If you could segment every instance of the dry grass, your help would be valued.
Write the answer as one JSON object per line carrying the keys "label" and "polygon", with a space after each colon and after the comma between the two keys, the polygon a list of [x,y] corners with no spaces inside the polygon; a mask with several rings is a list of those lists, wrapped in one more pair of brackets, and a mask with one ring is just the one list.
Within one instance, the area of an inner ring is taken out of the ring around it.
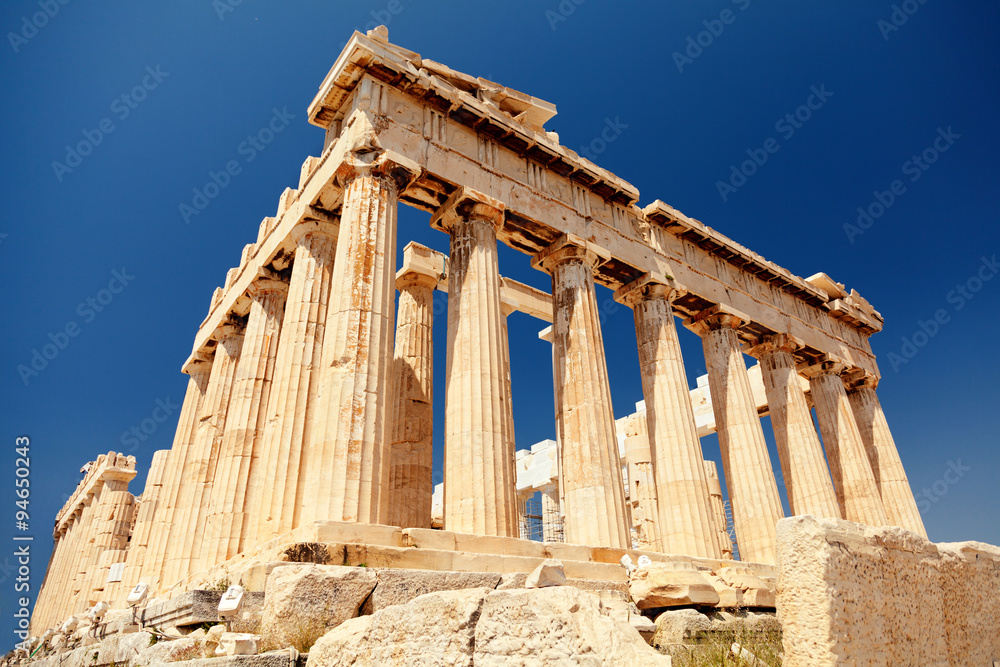
{"label": "dry grass", "polygon": [[[730,628],[697,633],[691,640],[681,645],[675,644],[659,649],[673,656],[673,667],[780,667],[783,661],[782,638],[780,630],[772,628],[753,627],[745,621],[733,624]],[[741,656],[737,656],[733,650],[734,644],[738,644],[746,652]]]}

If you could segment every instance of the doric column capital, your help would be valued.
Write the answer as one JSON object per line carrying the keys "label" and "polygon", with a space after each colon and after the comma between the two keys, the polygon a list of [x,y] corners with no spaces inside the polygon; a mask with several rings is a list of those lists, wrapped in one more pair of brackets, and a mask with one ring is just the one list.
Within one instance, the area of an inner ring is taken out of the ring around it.
{"label": "doric column capital", "polygon": [[456,223],[471,220],[478,220],[490,224],[496,233],[503,227],[505,206],[502,202],[487,195],[467,187],[462,186],[458,188],[440,208],[436,211],[431,220],[431,227],[449,233]]}
{"label": "doric column capital", "polygon": [[751,318],[740,311],[722,304],[718,304],[702,311],[693,317],[687,325],[690,329],[700,336],[712,331],[724,329],[738,329],[743,325],[751,321]]}
{"label": "doric column capital", "polygon": [[338,235],[338,230],[339,224],[335,223],[309,219],[304,219],[293,227],[290,233],[291,238],[297,244],[301,244],[307,237],[327,236],[336,239]]}
{"label": "doric column capital", "polygon": [[361,142],[347,153],[335,176],[338,183],[344,188],[355,179],[365,176],[388,178],[396,186],[397,192],[401,192],[420,176],[422,169],[417,163],[402,155],[365,142]]}
{"label": "doric column capital", "polygon": [[846,370],[843,374],[843,380],[849,392],[864,388],[876,389],[880,379],[867,370],[852,367]]}
{"label": "doric column capital", "polygon": [[683,285],[678,284],[671,276],[655,272],[648,272],[617,290],[614,294],[614,299],[618,302],[632,308],[638,303],[644,300],[662,298],[670,301],[686,291]]}
{"label": "doric column capital", "polygon": [[580,260],[589,266],[592,270],[609,261],[612,257],[608,251],[594,243],[573,234],[564,234],[536,255],[532,260],[532,267],[550,273],[559,265],[565,262],[573,260]]}
{"label": "doric column capital", "polygon": [[276,294],[281,294],[287,292],[288,288],[288,282],[278,280],[268,276],[260,275],[250,284],[247,290],[248,295],[252,298],[261,297]]}
{"label": "doric column capital", "polygon": [[827,353],[822,359],[815,363],[811,364],[802,364],[797,368],[798,372],[811,380],[816,377],[824,375],[835,375],[839,377],[843,376],[844,372],[850,368],[848,364],[842,360],[837,358]]}
{"label": "doric column capital", "polygon": [[190,356],[185,362],[182,368],[182,372],[194,376],[200,373],[208,373],[210,372],[213,359],[203,351],[197,351]]}
{"label": "doric column capital", "polygon": [[792,354],[796,351],[804,347],[804,341],[790,334],[783,333],[766,335],[761,337],[756,345],[749,350],[749,354],[754,357],[760,359],[777,352],[786,352]]}
{"label": "doric column capital", "polygon": [[411,286],[424,286],[434,289],[441,283],[447,280],[448,263],[445,255],[412,241],[404,247],[402,265],[396,274],[396,288],[402,290]]}
{"label": "doric column capital", "polygon": [[238,320],[229,320],[221,325],[215,333],[218,343],[217,350],[221,347],[226,348],[228,354],[232,356],[238,352],[245,334],[245,323]]}

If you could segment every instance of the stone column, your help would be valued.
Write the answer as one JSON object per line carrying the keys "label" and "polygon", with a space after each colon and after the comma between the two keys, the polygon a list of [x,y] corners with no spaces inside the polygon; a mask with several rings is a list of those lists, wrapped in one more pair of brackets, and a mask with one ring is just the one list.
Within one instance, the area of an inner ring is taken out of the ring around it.
{"label": "stone column", "polygon": [[199,561],[208,512],[207,505],[214,479],[227,418],[230,399],[244,336],[244,325],[230,322],[221,327],[206,393],[201,405],[199,417],[190,454],[181,475],[182,481],[169,538],[169,561],[166,565],[166,575],[163,580],[168,586],[194,573],[192,569]]}
{"label": "stone column", "polygon": [[564,522],[561,510],[558,489],[552,488],[541,490],[541,516],[543,538],[543,542],[565,542]]}
{"label": "stone column", "polygon": [[76,563],[80,556],[80,530],[81,512],[75,508],[67,516],[61,513],[57,520],[59,522],[58,527],[64,531],[59,543],[58,558],[53,560],[54,570],[52,574],[47,574],[45,582],[46,601],[45,614],[42,618],[41,629],[43,630],[66,619],[70,615],[65,608],[66,595],[75,569]]}
{"label": "stone column", "polygon": [[625,428],[625,453],[627,462],[629,490],[629,502],[632,526],[636,531],[639,550],[663,551],[661,536],[658,523],[658,512],[657,487],[655,483],[650,442],[648,435],[646,417],[643,412],[627,418]]}
{"label": "stone column", "polygon": [[840,512],[832,481],[806,398],[800,384],[793,353],[802,343],[785,333],[768,337],[750,353],[759,359],[768,402],[770,416],[792,515],[811,514],[823,518],[842,518]]}
{"label": "stone column", "polygon": [[560,474],[565,515],[565,538],[568,543],[617,548],[631,548],[610,389],[594,284],[593,270],[610,257],[607,252],[579,237],[564,235],[533,259],[533,265],[552,274],[554,315],[553,344],[558,382],[555,387],[559,407],[557,415],[560,444]]}
{"label": "stone column", "polygon": [[898,452],[876,392],[877,379],[861,371],[856,371],[847,376],[849,384],[848,396],[875,478],[889,523],[911,530],[926,538],[927,534]]}
{"label": "stone column", "polygon": [[[109,571],[110,562],[101,568],[102,560],[101,556],[110,550],[120,551],[127,549],[134,518],[135,498],[128,490],[129,481],[135,476],[134,458],[128,456],[130,460],[127,464],[123,454],[116,457],[122,461],[115,462],[114,453],[109,453],[110,468],[104,474],[104,484],[99,501],[93,508],[95,516],[92,526],[93,539],[88,567],[88,577],[81,589],[81,601],[85,600],[87,605],[93,605],[98,601],[97,596],[104,589]],[[115,600],[106,600],[112,605]]]}
{"label": "stone column", "polygon": [[530,539],[530,519],[527,514],[527,504],[528,498],[520,496],[516,498],[519,523],[519,539]]}
{"label": "stone column", "polygon": [[413,162],[405,167],[369,143],[347,157],[338,176],[343,185],[344,201],[325,328],[318,409],[313,416],[313,443],[307,443],[310,453],[302,504],[302,524],[318,519],[378,523],[385,512],[383,491],[387,480],[385,460],[391,405],[387,396],[393,352],[397,201],[400,190],[420,170]]}
{"label": "stone column", "polygon": [[803,371],[810,380],[811,391],[839,506],[843,517],[848,520],[874,526],[885,526],[888,521],[852,409],[841,376],[846,366],[836,361],[826,360]]}
{"label": "stone column", "polygon": [[287,282],[260,276],[248,288],[251,304],[242,349],[235,377],[215,476],[211,491],[204,541],[200,558],[192,571],[199,571],[223,562],[240,552],[244,531],[250,519],[247,512],[250,496],[262,492],[254,477],[260,477],[259,462],[266,419],[266,409],[271,388],[288,286]]}
{"label": "stone column", "polygon": [[702,338],[722,460],[741,560],[774,565],[776,556],[776,522],[783,517],[783,510],[736,330],[749,318],[721,306],[716,306],[697,315],[691,326]]}
{"label": "stone column", "polygon": [[[134,587],[140,580],[140,575],[143,570],[157,514],[164,510],[162,501],[164,474],[170,458],[171,450],[159,450],[154,453],[148,473],[145,487],[142,493],[134,530],[128,545],[125,570],[123,574],[122,588],[127,591]],[[114,607],[124,607],[124,600],[107,600]]]}
{"label": "stone column", "polygon": [[448,332],[444,450],[444,529],[460,533],[513,537],[518,535],[514,462],[509,387],[506,376],[501,291],[497,259],[497,233],[503,226],[503,204],[473,190],[461,188],[437,211],[431,225],[451,234],[448,280]]}
{"label": "stone column", "polygon": [[[146,554],[141,565],[132,562],[126,568],[141,567],[140,571],[133,577],[136,582],[142,581],[154,587],[155,593],[163,589],[162,584],[175,583],[166,581],[164,569],[168,559],[168,554],[179,545],[180,540],[177,536],[179,529],[174,520],[179,502],[186,500],[179,494],[186,479],[187,467],[212,368],[212,360],[196,358],[184,369],[190,376],[167,465],[165,469],[161,495],[161,507],[153,518],[153,525]],[[170,539],[173,532],[174,540]]]}
{"label": "stone column", "polygon": [[304,492],[310,457],[305,445],[313,441],[313,414],[317,407],[314,399],[319,390],[323,343],[339,224],[332,221],[306,221],[293,228],[291,234],[296,246],[269,402],[260,470],[262,475],[257,492],[253,497],[250,529],[244,550],[289,532],[299,525],[300,505],[311,501]]}
{"label": "stone column", "polygon": [[85,611],[86,604],[80,601],[80,594],[83,587],[83,582],[87,577],[88,572],[87,567],[93,537],[92,526],[95,514],[93,510],[99,501],[99,488],[97,492],[83,499],[80,514],[75,554],[74,559],[70,561],[65,584],[65,588],[60,606],[62,607],[65,617]]}
{"label": "stone column", "polygon": [[731,559],[733,554],[733,545],[728,529],[728,522],[725,510],[721,486],[715,461],[704,460],[704,466],[709,486],[710,502],[713,515],[713,528],[716,533],[721,552],[721,557]]}
{"label": "stone column", "polygon": [[660,551],[717,559],[721,553],[713,527],[708,484],[703,464],[704,459],[696,427],[684,365],[671,302],[676,293],[674,282],[661,275],[646,274],[617,292],[615,298],[633,309],[635,322],[651,452],[658,500]]}
{"label": "stone column", "polygon": [[54,607],[54,601],[57,596],[59,575],[65,567],[67,556],[67,547],[69,540],[69,533],[72,523],[58,517],[56,527],[53,533],[53,550],[40,588],[32,611],[31,622],[31,634],[39,637],[43,631],[56,623],[55,615],[57,611]]}
{"label": "stone column", "polygon": [[396,284],[399,296],[391,395],[393,399],[392,424],[388,454],[387,523],[399,527],[431,528],[433,417],[433,292],[444,270],[443,256],[437,253],[435,268],[430,268],[414,256],[415,248],[411,243],[404,251],[404,265],[397,274]]}

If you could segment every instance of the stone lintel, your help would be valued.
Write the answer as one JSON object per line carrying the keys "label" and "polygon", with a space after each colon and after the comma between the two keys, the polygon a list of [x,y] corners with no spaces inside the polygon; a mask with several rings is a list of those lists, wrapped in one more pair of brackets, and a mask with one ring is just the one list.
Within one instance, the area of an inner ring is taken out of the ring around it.
{"label": "stone lintel", "polygon": [[562,235],[535,256],[531,262],[532,268],[551,273],[558,264],[571,259],[581,259],[595,269],[611,260],[611,253],[597,244],[571,233]]}
{"label": "stone lintel", "polygon": [[553,308],[551,295],[545,292],[506,277],[501,277],[501,298],[502,306],[551,323],[553,319]]}
{"label": "stone lintel", "polygon": [[[421,280],[416,276],[420,274],[433,279],[432,287],[440,292],[448,293],[449,257],[411,240],[404,249],[402,267],[397,273],[397,288],[407,280]],[[515,310],[547,322],[552,322],[552,299],[550,294],[515,280],[501,276],[501,306],[507,316]]]}
{"label": "stone lintel", "polygon": [[641,299],[650,297],[663,296],[670,301],[687,291],[683,286],[676,282],[669,274],[654,272],[647,272],[632,282],[618,289],[614,294],[614,300],[632,308]]}
{"label": "stone lintel", "polygon": [[448,233],[457,222],[473,218],[480,219],[492,224],[495,231],[499,232],[504,223],[504,213],[506,208],[503,202],[471,188],[463,186],[457,189],[433,215],[430,224],[432,228]]}

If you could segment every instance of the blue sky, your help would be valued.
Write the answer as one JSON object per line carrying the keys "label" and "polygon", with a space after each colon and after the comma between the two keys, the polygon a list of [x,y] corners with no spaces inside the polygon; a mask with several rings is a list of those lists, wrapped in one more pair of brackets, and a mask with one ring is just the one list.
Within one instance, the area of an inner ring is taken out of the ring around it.
{"label": "blue sky", "polygon": [[[54,514],[77,483],[81,464],[110,449],[134,454],[142,471],[131,487],[140,494],[153,451],[171,447],[177,409],[142,442],[122,436],[156,413],[158,402],[180,405],[187,381],[179,370],[215,290],[287,186],[295,187],[304,157],[321,152],[323,132],[307,123],[305,109],[351,32],[387,22],[391,41],[464,72],[488,78],[557,104],[560,113],[547,124],[564,142],[639,188],[641,206],[660,198],[800,276],[823,271],[865,296],[885,316],[886,329],[871,339],[884,375],[879,392],[932,540],[1000,542],[998,354],[1000,279],[984,280],[1000,252],[998,166],[998,6],[984,1],[871,2],[701,1],[674,6],[592,0],[457,4],[414,0],[278,3],[187,0],[164,3],[93,3],[51,0],[50,18],[35,17],[44,2],[15,0],[0,7],[3,162],[0,166],[0,257],[6,269],[2,358],[2,475],[14,480],[14,437],[31,436],[32,584],[42,583]],[[536,338],[542,324],[518,313],[510,318],[516,434],[519,448],[554,435],[549,347]],[[641,394],[632,315],[599,287],[616,415],[628,414]],[[0,522],[0,647],[13,643],[15,497],[5,492],[8,519]],[[178,209],[232,159],[241,169],[199,215],[186,223]],[[413,239],[447,252],[447,236],[429,229],[427,214],[402,207],[399,246]],[[501,248],[501,273],[549,290],[549,279],[513,249]],[[443,303],[436,330],[437,448],[443,423],[445,317]],[[690,380],[705,372],[699,340],[681,332]],[[65,344],[36,376],[18,373],[52,339]],[[751,177],[731,182],[732,170],[767,145],[772,151]],[[268,145],[244,144],[278,114],[282,128]],[[824,93],[798,121],[782,120],[808,102],[815,89]],[[717,442],[704,439],[705,456],[718,460]],[[66,155],[81,142],[96,144],[86,155]],[[874,216],[858,227],[859,206]]]}

